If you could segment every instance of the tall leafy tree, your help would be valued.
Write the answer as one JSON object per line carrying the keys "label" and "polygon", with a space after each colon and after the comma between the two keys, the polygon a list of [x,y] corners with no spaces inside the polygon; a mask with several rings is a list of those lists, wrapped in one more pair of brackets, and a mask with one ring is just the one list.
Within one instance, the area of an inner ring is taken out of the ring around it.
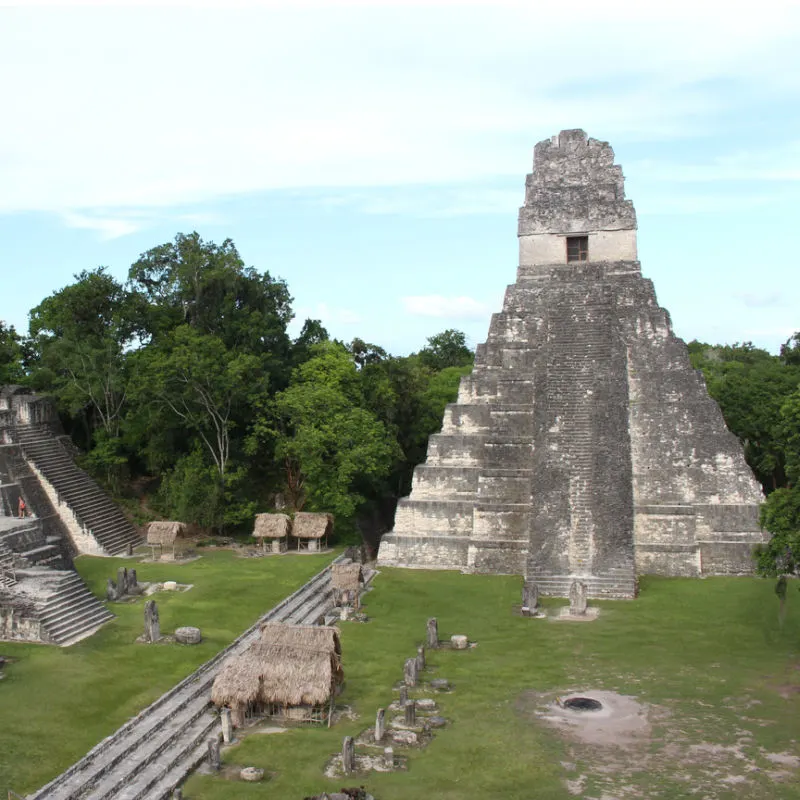
{"label": "tall leafy tree", "polygon": [[286,491],[295,509],[306,507],[333,512],[345,526],[352,526],[356,514],[373,488],[387,475],[399,453],[397,443],[380,420],[363,406],[363,396],[358,370],[351,353],[341,344],[326,341],[313,347],[312,357],[295,371],[290,386],[275,397],[271,423],[265,424],[265,433],[276,437],[275,452],[284,465]]}
{"label": "tall leafy tree", "polygon": [[16,331],[13,325],[7,325],[0,319],[0,385],[21,383],[25,378],[25,372],[23,364],[24,354],[22,340]]}
{"label": "tall leafy tree", "polygon": [[466,337],[463,332],[453,329],[448,329],[427,339],[427,346],[418,353],[424,365],[437,371],[449,367],[458,367],[472,364],[475,355],[466,344]]}

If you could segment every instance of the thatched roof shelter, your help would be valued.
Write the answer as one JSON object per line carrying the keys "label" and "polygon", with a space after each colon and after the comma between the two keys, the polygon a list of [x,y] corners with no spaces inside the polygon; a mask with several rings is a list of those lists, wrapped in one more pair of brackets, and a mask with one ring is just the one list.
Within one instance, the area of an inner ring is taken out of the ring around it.
{"label": "thatched roof shelter", "polygon": [[172,521],[155,521],[148,524],[147,533],[147,544],[152,545],[174,545],[176,539],[180,536],[185,533],[186,527],[184,523]]}
{"label": "thatched roof shelter", "polygon": [[256,515],[253,536],[256,538],[269,538],[274,539],[288,537],[291,526],[291,519],[288,515],[279,513],[262,513]]}
{"label": "thatched roof shelter", "polygon": [[294,515],[293,526],[293,535],[299,539],[320,539],[327,536],[333,532],[333,515],[328,513],[298,512]]}
{"label": "thatched roof shelter", "polygon": [[344,564],[336,563],[331,565],[332,581],[332,588],[340,590],[355,591],[357,592],[360,588],[362,577],[362,568],[360,564],[354,563],[350,563]]}
{"label": "thatched roof shelter", "polygon": [[337,685],[342,682],[341,651],[338,630],[332,627],[268,624],[262,627],[261,638],[244,653],[229,659],[224,663],[213,684],[211,699],[218,706],[240,707],[255,703],[288,706],[318,706],[328,703]]}

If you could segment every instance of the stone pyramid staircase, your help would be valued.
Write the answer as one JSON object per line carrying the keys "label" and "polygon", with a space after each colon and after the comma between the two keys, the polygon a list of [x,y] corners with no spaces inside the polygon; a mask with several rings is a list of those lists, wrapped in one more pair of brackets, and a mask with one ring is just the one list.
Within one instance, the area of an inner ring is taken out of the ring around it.
{"label": "stone pyramid staircase", "polygon": [[14,557],[12,551],[4,541],[0,538],[0,589],[4,588],[9,589],[17,583]]}
{"label": "stone pyramid staircase", "polygon": [[17,441],[26,460],[52,487],[60,501],[68,506],[82,528],[91,535],[105,554],[116,555],[125,553],[129,546],[136,546],[142,542],[139,535],[121,511],[89,476],[79,468],[63,446],[47,427],[33,424],[17,424],[15,430]]}
{"label": "stone pyramid staircase", "polygon": [[66,646],[87,636],[114,616],[89,590],[77,573],[70,571],[57,571],[61,577],[53,593],[43,604],[40,618],[42,625],[52,642],[61,646]]}
{"label": "stone pyramid staircase", "polygon": [[92,634],[104,623],[113,618],[113,614],[91,593],[78,574],[70,570],[56,570],[43,565],[23,568],[16,566],[14,576],[15,582],[7,589],[20,617],[16,621],[16,633],[10,638],[25,641],[35,641],[62,646],[68,646]]}

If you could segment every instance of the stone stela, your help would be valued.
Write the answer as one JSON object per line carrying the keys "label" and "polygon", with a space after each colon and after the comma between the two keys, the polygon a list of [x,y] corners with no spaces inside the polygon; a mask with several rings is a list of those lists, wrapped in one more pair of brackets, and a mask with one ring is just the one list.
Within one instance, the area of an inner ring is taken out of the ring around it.
{"label": "stone stela", "polygon": [[589,138],[582,130],[567,130],[536,145],[519,218],[519,263],[516,282],[507,288],[502,310],[492,317],[486,342],[477,347],[473,373],[461,379],[457,402],[446,407],[441,432],[430,437],[426,461],[415,469],[411,494],[398,504],[394,530],[382,538],[377,564],[521,575],[543,595],[567,597],[575,579],[585,584],[588,598],[629,598],[635,595],[637,573],[685,576],[752,573],[752,546],[765,540],[757,522],[762,493],[744,459],[740,443],[726,427],[717,404],[709,397],[702,377],[691,368],[685,343],[674,335],[668,311],[658,305],[652,282],[642,276],[637,254],[636,214],[632,202],[625,197],[623,176],[608,143]]}

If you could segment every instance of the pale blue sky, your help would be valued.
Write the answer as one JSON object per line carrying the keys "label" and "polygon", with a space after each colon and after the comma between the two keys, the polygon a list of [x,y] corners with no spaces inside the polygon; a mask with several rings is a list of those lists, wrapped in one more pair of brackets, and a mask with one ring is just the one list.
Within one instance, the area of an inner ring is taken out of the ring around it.
{"label": "pale blue sky", "polygon": [[516,219],[535,143],[565,128],[580,127],[613,145],[638,213],[640,258],[680,336],[722,342],[749,340],[773,350],[800,326],[796,236],[800,194],[800,4],[787,2],[582,3],[526,3],[241,3],[199,8],[184,2],[164,10],[152,3],[0,7],[0,318],[26,330],[28,309],[71,281],[73,273],[105,264],[121,279],[141,252],[194,228],[207,240],[233,239],[246,263],[287,280],[298,319],[317,317],[339,338],[359,336],[401,354],[420,348],[427,337],[450,326],[465,330],[473,345],[485,339],[491,313],[500,309],[505,286],[514,280],[517,260]]}

